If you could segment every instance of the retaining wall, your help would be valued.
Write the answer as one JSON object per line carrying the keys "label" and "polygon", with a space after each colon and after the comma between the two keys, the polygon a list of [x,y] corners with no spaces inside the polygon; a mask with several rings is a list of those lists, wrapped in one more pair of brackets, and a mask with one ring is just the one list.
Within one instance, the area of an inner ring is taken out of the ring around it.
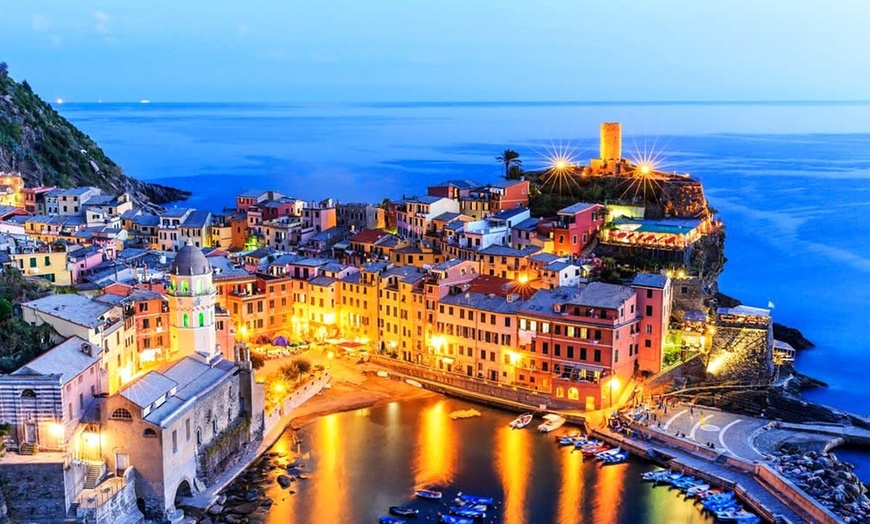
{"label": "retaining wall", "polygon": [[814,521],[822,524],[835,524],[843,522],[835,514],[820,504],[789,480],[781,475],[766,464],[761,463],[756,465],[756,473],[757,477],[769,485],[780,496],[801,509],[813,518]]}

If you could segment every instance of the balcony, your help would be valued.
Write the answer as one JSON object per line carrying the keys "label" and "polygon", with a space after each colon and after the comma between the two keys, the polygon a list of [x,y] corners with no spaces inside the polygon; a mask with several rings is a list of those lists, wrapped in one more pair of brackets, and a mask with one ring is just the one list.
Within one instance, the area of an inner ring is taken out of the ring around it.
{"label": "balcony", "polygon": [[206,288],[198,293],[196,293],[191,290],[186,290],[184,291],[176,289],[170,288],[166,289],[167,295],[177,297],[187,297],[208,296],[216,294],[216,288],[213,287]]}

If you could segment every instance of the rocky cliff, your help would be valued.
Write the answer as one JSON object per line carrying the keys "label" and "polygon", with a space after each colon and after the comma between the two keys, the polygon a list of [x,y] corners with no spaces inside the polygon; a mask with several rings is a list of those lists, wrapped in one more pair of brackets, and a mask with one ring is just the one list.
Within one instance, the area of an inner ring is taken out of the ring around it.
{"label": "rocky cliff", "polygon": [[86,185],[99,187],[108,193],[117,194],[128,191],[136,203],[144,207],[153,209],[162,204],[187,198],[191,193],[162,185],[143,182],[125,175],[120,167],[107,157],[97,144],[55,111],[53,107],[36,95],[26,81],[18,83],[9,76],[5,64],[0,62],[0,172],[21,172],[27,186],[52,185],[63,187]]}

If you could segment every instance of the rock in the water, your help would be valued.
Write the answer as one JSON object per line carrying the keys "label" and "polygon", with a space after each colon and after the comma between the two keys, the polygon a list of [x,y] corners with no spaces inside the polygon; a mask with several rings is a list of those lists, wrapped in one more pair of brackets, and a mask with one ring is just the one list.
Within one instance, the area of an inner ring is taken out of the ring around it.
{"label": "rock in the water", "polygon": [[250,502],[255,500],[259,494],[260,493],[256,490],[251,489],[253,490],[249,490],[245,493],[244,498],[246,501]]}
{"label": "rock in the water", "polygon": [[215,504],[208,509],[208,513],[214,515],[221,514],[219,513],[223,512],[224,507],[223,506],[219,504]]}
{"label": "rock in the water", "polygon": [[281,487],[285,489],[289,487],[290,486],[292,481],[291,477],[290,477],[286,475],[279,475],[276,480]]}
{"label": "rock in the water", "polygon": [[229,512],[239,514],[245,515],[249,514],[253,512],[257,509],[259,505],[259,501],[250,502],[238,505],[228,509]]}

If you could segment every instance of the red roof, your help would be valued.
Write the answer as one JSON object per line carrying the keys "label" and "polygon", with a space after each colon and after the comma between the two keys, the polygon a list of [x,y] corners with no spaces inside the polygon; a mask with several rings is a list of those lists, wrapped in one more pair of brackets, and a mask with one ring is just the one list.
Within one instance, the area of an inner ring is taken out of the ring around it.
{"label": "red roof", "polygon": [[351,238],[350,242],[354,243],[367,244],[372,244],[384,236],[386,236],[388,233],[382,230],[363,229]]}

